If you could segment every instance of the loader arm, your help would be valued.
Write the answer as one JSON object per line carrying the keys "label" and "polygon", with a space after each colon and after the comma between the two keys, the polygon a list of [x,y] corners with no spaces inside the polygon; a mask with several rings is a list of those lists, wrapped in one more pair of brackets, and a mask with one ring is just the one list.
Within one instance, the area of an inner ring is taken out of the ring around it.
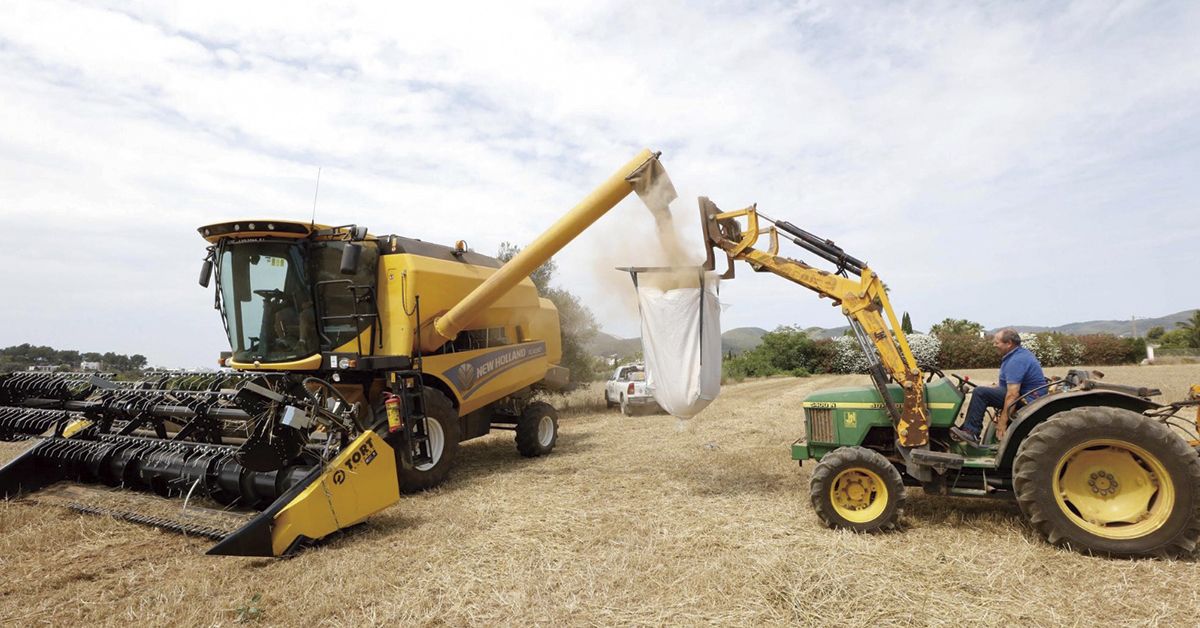
{"label": "loader arm", "polygon": [[[833,300],[833,306],[840,306],[868,359],[871,375],[895,427],[900,445],[907,448],[921,447],[928,443],[928,411],[925,401],[923,377],[887,296],[883,282],[865,263],[845,253],[831,241],[824,240],[785,221],[771,221],[769,250],[754,248],[761,235],[758,219],[771,220],[758,213],[755,206],[731,212],[721,212],[708,198],[700,197],[700,208],[707,253],[706,269],[715,270],[713,250],[719,248],[727,255],[728,267],[722,279],[734,278],[734,260],[746,261],[755,271],[773,273]],[[779,235],[781,229],[796,244],[835,265],[838,271],[832,273],[815,268],[801,261],[778,255]],[[889,398],[886,388],[889,378],[899,384],[903,391],[903,403],[899,409]],[[858,280],[848,277],[851,273],[858,276]],[[744,228],[738,219],[745,219]]]}

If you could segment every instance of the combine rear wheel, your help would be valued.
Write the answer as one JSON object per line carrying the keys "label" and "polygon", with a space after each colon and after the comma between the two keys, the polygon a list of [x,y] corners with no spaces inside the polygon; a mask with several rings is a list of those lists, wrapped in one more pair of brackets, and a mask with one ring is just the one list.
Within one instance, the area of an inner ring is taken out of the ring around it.
{"label": "combine rear wheel", "polygon": [[1064,545],[1076,550],[1116,556],[1176,556],[1192,552],[1200,539],[1200,456],[1167,427],[1132,411],[1108,407],[1086,407],[1062,412],[1032,430],[1019,449],[1014,465],[1014,486],[1020,508],[1042,536],[1055,545]]}
{"label": "combine rear wheel", "polygon": [[558,419],[556,410],[549,404],[544,402],[533,402],[526,407],[517,423],[516,432],[516,446],[519,453],[525,457],[537,457],[550,453],[556,444],[558,432]]}
{"label": "combine rear wheel", "polygon": [[829,527],[849,529],[859,532],[876,532],[895,528],[905,501],[904,487],[900,474],[891,463],[878,452],[861,447],[842,447],[824,456],[814,470],[810,486],[810,497],[814,508],[822,523]]}

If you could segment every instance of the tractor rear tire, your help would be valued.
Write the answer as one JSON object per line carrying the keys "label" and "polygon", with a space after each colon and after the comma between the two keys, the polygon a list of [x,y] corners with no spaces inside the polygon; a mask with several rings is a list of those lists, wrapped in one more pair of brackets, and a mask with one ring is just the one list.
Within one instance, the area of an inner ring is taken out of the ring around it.
{"label": "tractor rear tire", "polygon": [[1173,557],[1192,553],[1200,539],[1200,456],[1166,426],[1129,410],[1110,407],[1083,407],[1061,412],[1033,429],[1021,444],[1014,463],[1014,486],[1019,507],[1041,536],[1056,546],[1067,546],[1079,552],[1121,557],[1161,556]]}
{"label": "tractor rear tire", "polygon": [[825,455],[814,469],[810,485],[810,499],[819,519],[826,527],[863,532],[880,532],[896,528],[906,500],[905,490],[901,476],[891,462],[874,450],[856,446],[839,448]]}
{"label": "tractor rear tire", "polygon": [[536,457],[548,454],[552,451],[557,441],[558,431],[558,418],[556,410],[550,404],[538,401],[527,405],[517,423],[515,440],[518,452],[525,457]]}
{"label": "tractor rear tire", "polygon": [[[457,458],[461,430],[458,414],[449,398],[439,390],[427,386],[423,388],[426,416],[426,430],[429,436],[434,460],[431,464],[411,466],[403,464],[399,450],[396,455],[399,483],[401,493],[413,493],[429,489],[439,485],[445,481]],[[382,421],[386,426],[386,415],[381,401],[375,410],[377,421]]]}

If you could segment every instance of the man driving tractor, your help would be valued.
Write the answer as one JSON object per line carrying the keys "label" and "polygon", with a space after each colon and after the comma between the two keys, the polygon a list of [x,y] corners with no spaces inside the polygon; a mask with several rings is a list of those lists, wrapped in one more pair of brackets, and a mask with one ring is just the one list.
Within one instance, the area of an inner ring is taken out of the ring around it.
{"label": "man driving tractor", "polygon": [[[1019,333],[1009,327],[994,333],[993,344],[1002,355],[1000,370],[999,385],[991,387],[977,386],[974,390],[962,427],[952,427],[951,432],[957,439],[973,444],[979,444],[983,425],[983,418],[987,408],[996,408],[998,412],[995,422],[997,439],[1003,438],[1011,413],[1016,410],[1015,404],[1026,394],[1045,385],[1046,381],[1040,364],[1034,354],[1022,346]],[[1041,393],[1036,393],[1022,401],[1026,404]]]}

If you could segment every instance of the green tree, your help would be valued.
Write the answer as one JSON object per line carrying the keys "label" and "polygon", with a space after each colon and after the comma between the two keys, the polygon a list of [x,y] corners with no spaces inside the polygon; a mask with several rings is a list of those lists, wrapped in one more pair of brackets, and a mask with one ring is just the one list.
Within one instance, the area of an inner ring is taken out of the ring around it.
{"label": "green tree", "polygon": [[[529,276],[543,296],[553,302],[558,310],[562,343],[562,366],[570,370],[572,382],[585,382],[594,380],[605,370],[586,348],[599,330],[598,324],[589,309],[581,303],[577,297],[565,289],[551,288],[550,283],[556,270],[556,263],[551,259],[540,266]],[[496,257],[505,263],[521,251],[520,247],[508,242],[502,242]]]}
{"label": "green tree", "polygon": [[786,373],[798,376],[806,376],[812,373],[832,372],[832,367],[837,351],[832,341],[827,339],[813,340],[800,328],[793,326],[782,326],[763,335],[760,344],[753,349],[736,356],[728,362],[725,371],[726,375],[736,378],[766,376]]}
{"label": "green tree", "polygon": [[1185,332],[1187,347],[1200,348],[1200,309],[1193,311],[1190,320],[1178,322],[1176,324],[1177,329]]}
{"label": "green tree", "polygon": [[1154,341],[1161,339],[1164,334],[1166,333],[1164,328],[1161,326],[1154,326],[1149,329],[1146,334],[1146,339]]}
{"label": "green tree", "polygon": [[106,369],[123,372],[140,370],[146,367],[147,357],[140,355],[129,356],[110,352],[102,353],[90,352],[82,353],[75,350],[59,350],[46,346],[32,346],[27,343],[0,349],[0,371],[23,371],[32,366],[55,366],[66,369],[79,369],[81,361],[103,362]]}
{"label": "green tree", "polygon": [[904,312],[902,317],[901,330],[904,334],[913,334],[913,329],[909,313],[908,312]]}
{"label": "green tree", "polygon": [[964,334],[977,336],[983,333],[984,329],[982,324],[972,321],[964,319],[958,319],[946,318],[941,322],[934,325],[930,328],[930,333],[940,337],[948,335],[957,335]]}
{"label": "green tree", "polygon": [[1179,349],[1188,348],[1190,339],[1188,332],[1183,329],[1175,329],[1165,332],[1157,341],[1159,345],[1164,348]]}
{"label": "green tree", "polygon": [[[551,258],[541,265],[530,274],[530,278],[538,289],[544,295],[550,288],[550,281],[557,269],[555,261]],[[507,262],[514,257],[521,251],[521,247],[506,241],[500,244],[497,258],[503,262]]]}

